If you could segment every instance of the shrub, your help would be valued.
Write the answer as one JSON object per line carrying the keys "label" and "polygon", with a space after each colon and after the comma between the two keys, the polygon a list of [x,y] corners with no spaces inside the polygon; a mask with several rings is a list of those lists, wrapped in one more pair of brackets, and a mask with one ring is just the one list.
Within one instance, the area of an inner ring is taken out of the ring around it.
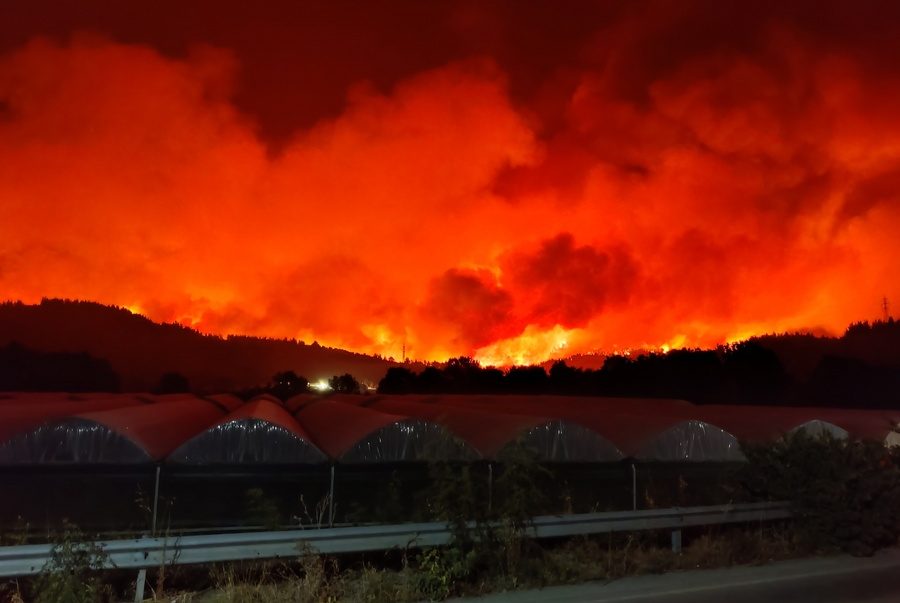
{"label": "shrub", "polygon": [[748,462],[744,474],[743,485],[755,496],[771,499],[790,500],[802,543],[812,549],[837,548],[855,555],[870,555],[877,549],[895,544],[900,534],[900,515],[897,511],[900,500],[900,472],[897,465],[897,454],[878,442],[838,440],[829,436],[814,437],[798,432],[766,447],[747,447]]}
{"label": "shrub", "polygon": [[107,556],[101,547],[91,542],[87,542],[84,534],[73,524],[65,522],[61,533],[53,547],[49,561],[35,582],[35,603],[92,603],[112,598],[111,589],[103,584],[100,572],[107,564]]}

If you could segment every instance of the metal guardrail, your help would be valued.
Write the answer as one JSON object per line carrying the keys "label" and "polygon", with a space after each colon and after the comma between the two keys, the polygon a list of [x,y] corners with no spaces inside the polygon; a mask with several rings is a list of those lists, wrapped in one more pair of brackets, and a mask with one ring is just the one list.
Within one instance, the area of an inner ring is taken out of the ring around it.
{"label": "metal guardrail", "polygon": [[[296,557],[306,550],[325,554],[348,553],[437,546],[448,544],[452,537],[447,525],[441,522],[242,533],[229,533],[161,538],[146,538],[100,541],[96,543],[105,551],[110,567],[139,569],[169,565]],[[673,529],[673,547],[680,546],[680,529],[685,527],[783,519],[790,516],[789,503],[749,503],[741,504],[535,517],[527,531],[534,538],[547,538],[615,532]],[[0,578],[38,574],[48,561],[52,551],[50,543],[0,547]]]}

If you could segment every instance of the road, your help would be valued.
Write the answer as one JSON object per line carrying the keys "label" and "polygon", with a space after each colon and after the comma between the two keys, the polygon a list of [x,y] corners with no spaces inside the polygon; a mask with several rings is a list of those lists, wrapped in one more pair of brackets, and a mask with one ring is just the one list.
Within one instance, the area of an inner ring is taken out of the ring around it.
{"label": "road", "polygon": [[702,570],[626,578],[607,583],[595,583],[498,594],[463,600],[467,603],[737,603],[900,603],[900,550],[881,551],[871,558],[856,558],[845,556],[787,561],[752,567],[747,566],[713,570]]}

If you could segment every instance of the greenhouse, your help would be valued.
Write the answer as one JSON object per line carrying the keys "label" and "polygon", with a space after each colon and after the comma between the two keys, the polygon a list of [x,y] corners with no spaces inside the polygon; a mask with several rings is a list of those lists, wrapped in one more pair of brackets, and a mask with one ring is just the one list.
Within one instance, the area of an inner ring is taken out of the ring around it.
{"label": "greenhouse", "polygon": [[389,412],[396,412],[433,421],[442,425],[475,448],[485,458],[493,459],[501,456],[504,448],[515,443],[521,443],[536,453],[539,460],[551,462],[613,462],[623,459],[623,454],[616,446],[596,432],[572,421],[529,415],[476,410],[470,408],[443,404],[441,397],[424,399],[420,402],[407,402],[403,399],[384,397],[375,402],[371,407]]}
{"label": "greenhouse", "polygon": [[211,402],[195,398],[174,402],[122,404],[119,398],[86,402],[78,406],[89,411],[76,413],[64,412],[58,404],[39,405],[24,409],[3,423],[4,431],[0,452],[0,464],[137,464],[162,460],[178,445],[223,415],[222,411]]}
{"label": "greenhouse", "polygon": [[422,418],[405,416],[327,399],[321,399],[315,402],[302,404],[294,415],[330,457],[343,463],[405,462],[431,460],[473,460],[479,457],[477,452],[442,426]]}
{"label": "greenhouse", "polygon": [[186,441],[169,455],[168,462],[190,465],[255,464],[316,464],[326,462],[326,456],[312,442],[310,437],[291,415],[279,405],[263,398],[259,398],[238,408]]}
{"label": "greenhouse", "polygon": [[663,462],[743,462],[745,458],[736,437],[723,429],[707,422],[696,420],[686,420],[678,423],[646,439],[635,452],[634,457],[640,460]]}
{"label": "greenhouse", "polygon": [[197,396],[189,394],[31,393],[0,393],[0,463],[7,465],[48,464],[126,464],[160,462],[194,466],[240,464],[318,464],[330,460],[343,463],[390,463],[432,460],[500,459],[506,447],[520,443],[535,453],[538,460],[557,463],[613,463],[627,458],[655,462],[735,462],[743,459],[738,442],[764,445],[796,432],[842,439],[863,438],[892,444],[900,439],[894,431],[899,415],[893,411],[714,405],[696,406],[684,401],[552,396],[299,394],[283,403],[267,393],[246,402],[231,394]]}

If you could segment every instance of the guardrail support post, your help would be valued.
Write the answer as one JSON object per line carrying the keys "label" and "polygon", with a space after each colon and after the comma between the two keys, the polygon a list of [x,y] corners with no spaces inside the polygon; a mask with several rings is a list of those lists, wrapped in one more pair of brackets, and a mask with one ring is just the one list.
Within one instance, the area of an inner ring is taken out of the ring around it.
{"label": "guardrail support post", "polygon": [[135,603],[142,603],[144,600],[144,594],[146,578],[146,569],[140,569],[138,575],[136,583],[135,598]]}
{"label": "guardrail support post", "polygon": [[671,545],[673,553],[681,553],[682,549],[682,533],[681,529],[677,529],[672,531],[671,536]]}

